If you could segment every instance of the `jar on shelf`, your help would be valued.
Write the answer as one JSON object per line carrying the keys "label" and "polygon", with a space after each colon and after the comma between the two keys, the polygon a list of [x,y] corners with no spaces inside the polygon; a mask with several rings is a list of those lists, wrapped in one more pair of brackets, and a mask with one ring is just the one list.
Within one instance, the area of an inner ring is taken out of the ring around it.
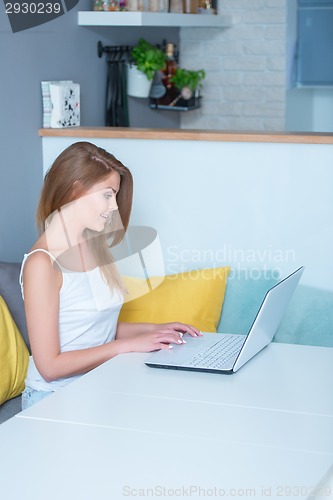
{"label": "jar on shelf", "polygon": [[158,0],[158,11],[161,12],[168,12],[169,3],[168,0]]}
{"label": "jar on shelf", "polygon": [[138,11],[138,0],[127,0],[127,11]]}
{"label": "jar on shelf", "polygon": [[137,6],[138,4],[137,0],[127,0],[127,11],[136,11],[138,10]]}
{"label": "jar on shelf", "polygon": [[119,9],[119,5],[118,0],[94,0],[93,6],[93,10],[96,11],[118,11]]}
{"label": "jar on shelf", "polygon": [[170,13],[183,13],[183,0],[170,0],[170,7],[169,9]]}
{"label": "jar on shelf", "polygon": [[195,14],[199,13],[198,12],[199,5],[198,0],[183,0],[183,9],[184,13]]}
{"label": "jar on shelf", "polygon": [[144,0],[127,0],[127,11],[144,11]]}
{"label": "jar on shelf", "polygon": [[213,4],[212,0],[199,0],[198,13],[201,14],[216,14],[216,9],[213,8]]}
{"label": "jar on shelf", "polygon": [[152,12],[168,12],[168,1],[166,0],[149,0],[149,11]]}
{"label": "jar on shelf", "polygon": [[119,9],[119,7],[118,0],[108,0],[108,6],[107,10],[110,11],[118,11]]}
{"label": "jar on shelf", "polygon": [[158,0],[149,0],[149,11],[152,12],[158,12]]}
{"label": "jar on shelf", "polygon": [[95,0],[93,1],[92,10],[95,11],[103,11],[103,1],[101,0]]}

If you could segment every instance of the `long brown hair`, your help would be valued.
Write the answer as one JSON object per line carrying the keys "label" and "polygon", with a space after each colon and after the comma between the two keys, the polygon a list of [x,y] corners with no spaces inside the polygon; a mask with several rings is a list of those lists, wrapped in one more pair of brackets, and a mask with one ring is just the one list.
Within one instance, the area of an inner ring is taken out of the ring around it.
{"label": "long brown hair", "polygon": [[58,156],[45,176],[39,204],[37,210],[36,221],[40,235],[45,231],[45,224],[48,218],[62,207],[80,197],[95,184],[101,181],[113,172],[118,172],[121,178],[120,188],[117,197],[118,210],[113,213],[111,220],[106,226],[103,232],[99,233],[86,229],[84,234],[88,244],[96,258],[98,263],[109,264],[102,267],[101,271],[110,287],[114,287],[124,292],[124,288],[116,268],[113,263],[109,248],[122,240],[128,227],[132,205],[133,189],[133,179],[130,171],[119,160],[102,148],[88,142],[77,142],[68,147]]}

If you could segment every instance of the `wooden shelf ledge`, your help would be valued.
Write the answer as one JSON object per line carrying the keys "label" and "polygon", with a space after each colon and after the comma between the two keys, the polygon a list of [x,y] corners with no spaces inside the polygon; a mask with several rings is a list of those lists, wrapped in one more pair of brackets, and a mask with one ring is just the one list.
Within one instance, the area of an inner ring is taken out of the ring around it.
{"label": "wooden shelf ledge", "polygon": [[98,127],[75,127],[69,128],[54,129],[48,128],[39,130],[39,136],[46,137],[66,137],[89,138],[147,139],[152,140],[179,140],[231,142],[251,142],[274,143],[297,143],[320,144],[333,144],[333,134],[318,133],[290,132],[248,132],[196,130],[182,129],[160,129],[138,128]]}

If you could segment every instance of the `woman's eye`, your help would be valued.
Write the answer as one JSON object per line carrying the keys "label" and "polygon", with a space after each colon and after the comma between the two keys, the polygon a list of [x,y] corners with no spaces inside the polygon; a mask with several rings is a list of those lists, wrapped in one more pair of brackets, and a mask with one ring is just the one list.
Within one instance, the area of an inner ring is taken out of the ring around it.
{"label": "woman's eye", "polygon": [[109,199],[113,197],[113,193],[106,193],[105,195],[106,199]]}

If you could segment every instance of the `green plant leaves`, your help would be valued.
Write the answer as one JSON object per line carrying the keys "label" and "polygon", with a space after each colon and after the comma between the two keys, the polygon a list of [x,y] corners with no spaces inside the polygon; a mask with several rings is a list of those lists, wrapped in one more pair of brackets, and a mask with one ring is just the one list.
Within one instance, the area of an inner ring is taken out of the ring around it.
{"label": "green plant leaves", "polygon": [[193,91],[195,91],[199,84],[205,77],[205,70],[190,70],[179,68],[177,68],[176,73],[170,79],[176,88],[180,90],[186,87]]}
{"label": "green plant leaves", "polygon": [[166,57],[163,51],[157,47],[152,45],[144,39],[140,38],[137,46],[134,47],[131,52],[134,62],[138,69],[146,75],[149,80],[152,80],[155,72],[164,68],[165,62]]}

